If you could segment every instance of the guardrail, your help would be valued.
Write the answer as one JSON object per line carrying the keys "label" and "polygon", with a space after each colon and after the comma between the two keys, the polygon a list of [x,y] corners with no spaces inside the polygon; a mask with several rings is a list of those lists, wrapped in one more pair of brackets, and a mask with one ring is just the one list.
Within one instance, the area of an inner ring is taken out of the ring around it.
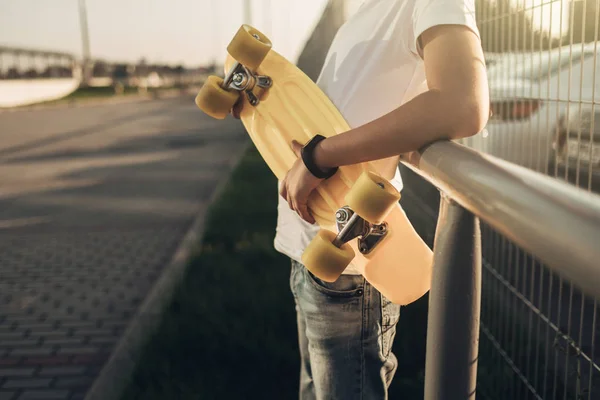
{"label": "guardrail", "polygon": [[480,153],[455,143],[445,141],[435,143],[404,158],[403,163],[439,189],[442,195],[434,251],[434,272],[431,290],[428,322],[425,385],[425,399],[456,399],[475,398],[481,299],[481,246],[480,219],[544,262],[560,276],[564,277],[596,299],[600,299],[600,245],[600,197],[538,173]]}

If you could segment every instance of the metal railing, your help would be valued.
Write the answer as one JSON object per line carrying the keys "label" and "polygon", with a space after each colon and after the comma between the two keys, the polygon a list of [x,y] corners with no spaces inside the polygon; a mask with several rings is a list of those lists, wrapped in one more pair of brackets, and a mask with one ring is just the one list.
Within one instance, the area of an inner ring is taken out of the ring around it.
{"label": "metal railing", "polygon": [[[600,193],[600,0],[476,0],[476,16],[486,57],[491,104],[494,114],[484,132],[460,142],[470,147],[553,178],[542,187],[557,207],[550,219],[557,224],[552,228],[539,229],[534,221],[544,203],[520,194],[522,202],[510,204],[512,213],[519,212],[530,228],[518,232],[520,238],[536,239],[547,249],[527,247],[508,232],[482,222],[482,284],[480,360],[481,368],[478,375],[478,394],[491,399],[600,399],[600,363],[597,295],[580,289],[590,288],[596,275],[583,276],[586,286],[580,286],[584,269],[576,272],[573,267],[586,265],[580,257],[590,253],[582,246],[600,243],[600,234],[589,229],[593,216],[581,214],[576,218],[571,214],[579,202],[595,202],[585,193],[553,186],[560,180],[590,192]],[[512,164],[500,164],[541,191],[537,178],[530,178],[530,171],[521,168],[517,174]],[[596,256],[587,261],[589,266],[598,268],[600,261]],[[578,241],[587,234],[588,241]]]}
{"label": "metal railing", "polygon": [[[455,143],[438,142],[411,156],[404,163],[442,191],[442,198],[434,249],[434,274],[430,296],[430,306],[428,326],[425,395],[426,399],[454,399],[475,398],[476,384],[480,321],[482,269],[482,240],[478,218],[547,265],[561,277],[568,280],[594,298],[600,300],[600,197],[532,171],[477,152]],[[585,367],[579,366],[579,372],[586,370],[586,393],[591,395],[593,385],[592,374],[600,361],[595,353],[593,336]],[[542,398],[530,382],[530,398]],[[578,356],[582,357],[585,351],[578,347]],[[523,270],[524,275],[531,276],[531,271]],[[502,394],[493,392],[492,398]],[[582,326],[578,335],[584,335]],[[594,304],[594,325],[596,308]]]}
{"label": "metal railing", "polygon": [[58,78],[73,77],[73,70],[77,63],[76,58],[73,54],[62,52],[28,49],[5,46],[0,46],[0,80],[5,79],[23,79],[46,78]]}
{"label": "metal railing", "polygon": [[69,53],[4,46],[0,46],[0,81],[5,80],[71,78],[77,76],[77,70],[87,68],[89,72],[85,85],[95,87],[104,87],[113,86],[118,81],[125,81],[130,86],[141,86],[148,85],[160,86],[189,85],[202,83],[210,69],[202,67],[189,69],[180,66],[158,64],[110,62],[96,59],[90,59],[85,67],[84,62]]}

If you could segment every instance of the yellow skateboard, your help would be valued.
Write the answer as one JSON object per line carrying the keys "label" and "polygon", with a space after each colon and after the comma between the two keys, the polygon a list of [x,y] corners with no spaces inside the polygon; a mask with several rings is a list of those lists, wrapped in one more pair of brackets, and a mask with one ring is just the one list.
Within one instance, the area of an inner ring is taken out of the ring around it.
{"label": "yellow skateboard", "polygon": [[[342,166],[335,175],[321,183],[309,199],[308,206],[321,230],[304,252],[301,260],[314,275],[325,281],[334,282],[351,262],[364,270],[363,276],[393,303],[405,305],[417,300],[429,290],[432,270],[432,252],[416,233],[398,202],[400,195],[390,183],[381,177],[372,163]],[[241,95],[244,102],[240,117],[256,147],[277,178],[283,179],[297,158],[291,148],[292,139],[304,144],[317,134],[327,137],[350,130],[344,118],[320,88],[298,68],[272,49],[271,41],[259,31],[249,25],[242,25],[227,48],[224,79],[214,76],[209,77],[195,99],[198,107],[213,118],[224,119]]]}

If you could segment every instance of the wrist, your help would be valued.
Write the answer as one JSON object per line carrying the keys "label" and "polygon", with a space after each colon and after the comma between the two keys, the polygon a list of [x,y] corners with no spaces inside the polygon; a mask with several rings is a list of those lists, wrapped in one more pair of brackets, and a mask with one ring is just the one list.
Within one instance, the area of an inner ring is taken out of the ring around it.
{"label": "wrist", "polygon": [[[314,177],[321,179],[326,179],[332,176],[336,173],[338,168],[334,167],[326,167],[322,164],[327,164],[324,160],[323,148],[319,145],[326,140],[324,136],[316,134],[307,144],[305,144],[301,151],[301,157],[305,166]],[[317,161],[317,153],[316,155],[317,148],[321,148],[319,151],[319,161]]]}
{"label": "wrist", "polygon": [[313,156],[315,164],[321,169],[326,169],[334,167],[333,165],[329,165],[327,162],[326,153],[327,153],[323,145],[324,143],[327,139],[325,139],[317,144],[313,152]]}

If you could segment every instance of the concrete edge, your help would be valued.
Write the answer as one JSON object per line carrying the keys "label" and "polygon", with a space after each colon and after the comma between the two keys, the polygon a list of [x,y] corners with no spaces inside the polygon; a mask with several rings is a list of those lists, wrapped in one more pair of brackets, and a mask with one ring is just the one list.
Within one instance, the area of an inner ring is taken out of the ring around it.
{"label": "concrete edge", "polygon": [[[85,400],[118,400],[122,395],[149,339],[158,327],[166,307],[172,299],[176,288],[183,278],[195,249],[204,234],[207,212],[200,212],[183,238],[173,256],[148,294],[126,329],[109,358],[86,395]],[[250,141],[228,164],[228,175],[217,186],[206,205],[210,207],[220,196],[231,177],[231,173],[239,163],[252,142]]]}
{"label": "concrete edge", "polygon": [[167,90],[163,93],[156,96],[148,95],[130,95],[100,98],[83,99],[61,102],[61,100],[47,104],[41,103],[9,108],[0,108],[0,114],[9,113],[14,113],[30,111],[48,110],[74,108],[88,107],[105,105],[122,104],[141,102],[146,102],[194,95],[198,92],[195,88],[181,92],[179,89]]}

